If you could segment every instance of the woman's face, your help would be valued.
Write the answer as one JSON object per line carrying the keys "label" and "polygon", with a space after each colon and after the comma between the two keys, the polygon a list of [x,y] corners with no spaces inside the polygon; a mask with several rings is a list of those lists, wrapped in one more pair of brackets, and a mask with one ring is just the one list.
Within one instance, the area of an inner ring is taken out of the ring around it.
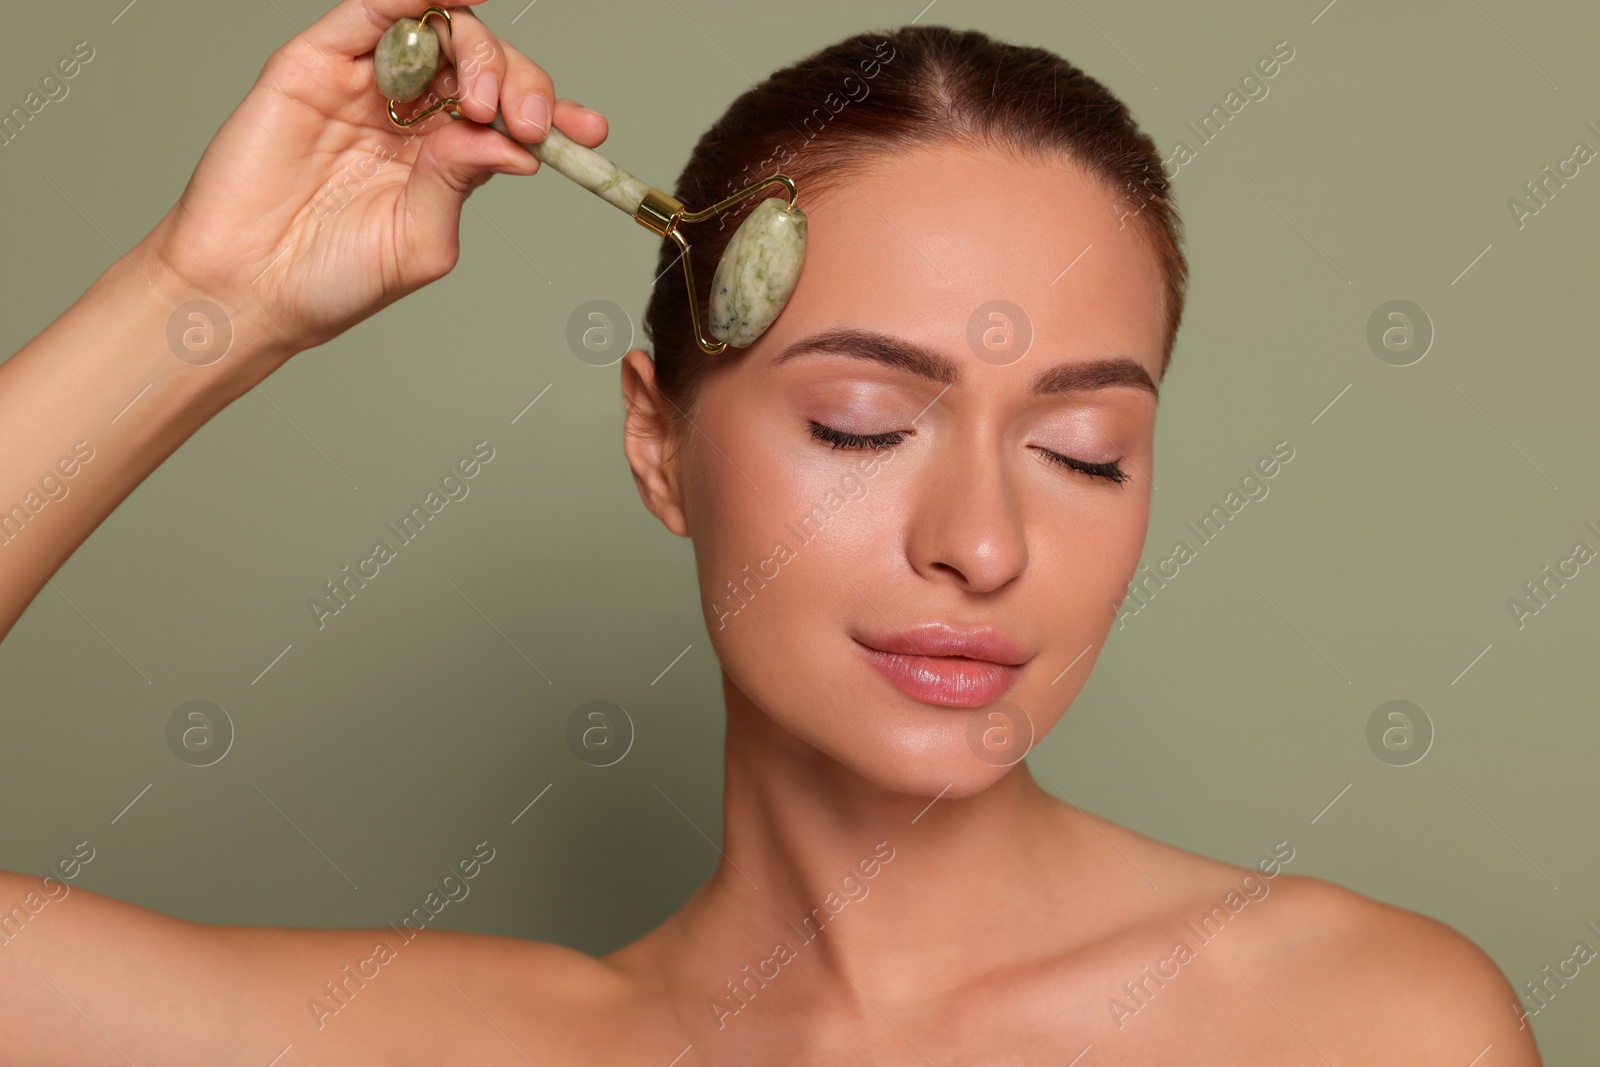
{"label": "woman's face", "polygon": [[[732,687],[778,726],[884,787],[920,794],[968,795],[989,786],[1060,718],[1088,677],[1142,550],[1149,510],[1156,395],[1163,343],[1162,274],[1122,202],[1063,161],[1020,161],[942,144],[882,160],[826,198],[799,199],[810,220],[806,259],[796,290],[774,325],[751,347],[713,358],[682,451],[662,459],[670,489],[646,501],[670,526],[693,537],[706,623]],[[989,644],[941,645],[939,627],[991,635]],[[651,452],[629,445],[636,474]]]}

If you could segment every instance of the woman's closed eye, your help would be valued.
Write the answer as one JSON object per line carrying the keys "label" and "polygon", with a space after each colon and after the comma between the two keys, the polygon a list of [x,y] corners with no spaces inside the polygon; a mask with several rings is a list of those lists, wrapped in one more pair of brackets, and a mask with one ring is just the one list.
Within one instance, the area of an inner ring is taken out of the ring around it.
{"label": "woman's closed eye", "polygon": [[[836,429],[808,419],[809,432],[816,439],[835,449],[874,449],[898,446],[914,430],[897,430],[874,434],[860,434]],[[1094,462],[1077,459],[1037,446],[1030,446],[1043,454],[1047,461],[1062,467],[1119,484],[1128,480],[1129,476],[1116,461]]]}
{"label": "woman's closed eye", "polygon": [[900,444],[908,434],[915,431],[892,431],[876,434],[859,434],[838,430],[814,421],[808,422],[811,435],[818,440],[828,443],[834,448],[862,449],[890,447]]}
{"label": "woman's closed eye", "polygon": [[1043,454],[1049,462],[1075,470],[1119,484],[1128,480],[1129,476],[1116,461],[1104,462],[1089,462],[1066,456],[1038,446],[1029,446],[1035,448]]}

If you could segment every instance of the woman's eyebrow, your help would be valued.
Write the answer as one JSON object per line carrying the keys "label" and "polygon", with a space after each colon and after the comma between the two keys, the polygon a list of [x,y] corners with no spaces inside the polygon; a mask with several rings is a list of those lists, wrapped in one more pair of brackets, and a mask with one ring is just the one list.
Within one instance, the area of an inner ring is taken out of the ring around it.
{"label": "woman's eyebrow", "polygon": [[[960,372],[956,362],[932,350],[898,336],[857,328],[833,328],[805,337],[786,346],[771,362],[772,367],[807,354],[837,354],[884,364],[948,386],[959,383]],[[1061,364],[1041,372],[1030,382],[1029,393],[1033,395],[1074,392],[1121,386],[1136,387],[1158,397],[1158,388],[1144,367],[1131,357],[1118,357]]]}

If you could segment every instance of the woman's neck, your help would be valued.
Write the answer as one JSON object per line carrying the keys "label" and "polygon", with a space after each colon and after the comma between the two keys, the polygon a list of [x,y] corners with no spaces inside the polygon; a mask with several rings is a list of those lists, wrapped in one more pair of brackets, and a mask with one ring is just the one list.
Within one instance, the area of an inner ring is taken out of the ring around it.
{"label": "woman's neck", "polygon": [[857,992],[872,1005],[948,991],[998,964],[1023,961],[1051,949],[1038,938],[1038,921],[1071,913],[1078,901],[1071,870],[1082,867],[1093,828],[1038,787],[1021,761],[984,791],[957,799],[910,795],[881,787],[782,728],[725,679],[727,714],[722,862],[713,876],[669,923],[673,971],[736,1014],[782,988],[794,999],[828,988]]}

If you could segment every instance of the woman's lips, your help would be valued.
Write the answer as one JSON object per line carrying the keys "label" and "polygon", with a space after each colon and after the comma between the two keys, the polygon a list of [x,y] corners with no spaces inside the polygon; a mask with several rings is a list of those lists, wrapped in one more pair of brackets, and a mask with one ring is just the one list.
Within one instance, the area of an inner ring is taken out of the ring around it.
{"label": "woman's lips", "polygon": [[1021,665],[1011,665],[957,656],[930,656],[886,652],[856,641],[856,646],[872,666],[898,689],[917,700],[944,706],[973,707],[985,705],[999,699],[1014,685],[1022,670]]}

